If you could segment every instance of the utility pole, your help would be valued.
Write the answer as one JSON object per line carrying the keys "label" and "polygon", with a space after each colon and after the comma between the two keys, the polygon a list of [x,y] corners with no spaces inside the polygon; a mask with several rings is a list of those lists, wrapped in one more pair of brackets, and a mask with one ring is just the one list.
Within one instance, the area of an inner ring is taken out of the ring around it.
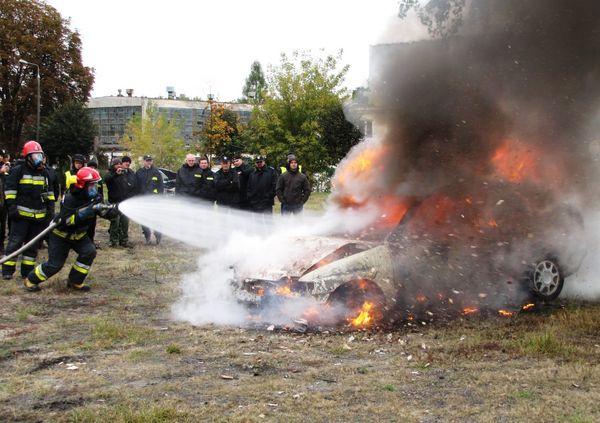
{"label": "utility pole", "polygon": [[40,70],[39,65],[27,61],[20,58],[19,63],[22,64],[36,67],[37,77],[37,120],[36,137],[36,141],[40,142],[40,124],[41,102],[41,87]]}

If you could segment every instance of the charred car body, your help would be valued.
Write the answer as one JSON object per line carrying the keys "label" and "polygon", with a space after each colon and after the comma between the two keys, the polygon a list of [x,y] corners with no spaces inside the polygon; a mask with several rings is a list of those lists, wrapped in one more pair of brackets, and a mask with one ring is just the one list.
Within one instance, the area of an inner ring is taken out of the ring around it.
{"label": "charred car body", "polygon": [[[240,275],[233,283],[239,300],[253,306],[264,306],[285,297],[310,296],[325,304],[343,303],[348,310],[356,311],[367,300],[377,302],[385,312],[395,310],[410,314],[426,310],[432,303],[450,305],[457,310],[471,306],[479,309],[512,306],[518,307],[536,297],[545,301],[553,300],[561,293],[565,278],[577,270],[585,254],[583,239],[583,222],[580,215],[568,206],[556,206],[535,214],[535,220],[516,215],[513,206],[509,215],[502,215],[502,200],[494,200],[490,209],[486,203],[474,208],[474,197],[453,198],[445,195],[434,195],[422,200],[412,200],[400,222],[384,240],[378,242],[332,238],[314,239],[312,243],[327,244],[331,250],[305,248],[314,260],[312,264],[288,270],[287,276],[269,279],[265,276]],[[481,209],[490,211],[483,219]]]}

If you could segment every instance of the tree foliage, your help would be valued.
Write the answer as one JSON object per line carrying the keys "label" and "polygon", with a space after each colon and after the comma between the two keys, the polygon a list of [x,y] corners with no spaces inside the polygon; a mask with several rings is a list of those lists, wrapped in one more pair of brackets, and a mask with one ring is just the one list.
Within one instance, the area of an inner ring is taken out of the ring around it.
{"label": "tree foliage", "polygon": [[212,157],[220,155],[231,155],[243,151],[240,135],[243,129],[241,124],[239,123],[237,114],[223,104],[216,102],[211,102],[210,107],[209,114],[204,124],[200,135],[202,152]]}
{"label": "tree foliage", "polygon": [[400,0],[399,5],[399,17],[404,18],[408,15],[409,11],[414,10],[421,21],[427,27],[430,34],[439,37],[446,37],[455,34],[463,22],[463,13],[465,8],[466,0],[431,0],[423,5],[421,0]]}
{"label": "tree foliage", "polygon": [[311,172],[319,171],[336,164],[347,152],[350,147],[358,142],[360,135],[343,115],[342,103],[348,98],[348,92],[342,84],[349,67],[340,65],[342,53],[316,58],[305,52],[294,52],[291,57],[283,54],[279,65],[270,69],[267,82],[268,91],[262,106],[255,109],[245,135],[247,145],[253,153],[267,154],[271,164],[284,165],[287,154],[292,153],[298,155],[304,169]]}
{"label": "tree foliage", "polygon": [[79,34],[69,28],[69,21],[62,18],[56,9],[43,2],[35,0],[1,0],[0,5],[0,145],[12,152],[16,152],[24,131],[33,133],[36,122],[37,92],[36,67],[20,64],[18,60],[22,59],[39,65],[41,78],[41,114],[47,116],[60,105],[71,101],[83,103],[87,100],[94,81],[93,69],[83,66],[81,55],[81,40]]}
{"label": "tree foliage", "polygon": [[128,123],[126,127],[124,137],[118,142],[136,159],[148,154],[153,156],[156,165],[160,167],[175,168],[181,164],[186,153],[185,142],[181,134],[181,127],[178,121],[174,120],[169,120],[165,114],[158,111],[157,108],[151,105],[147,108],[144,116],[138,115],[134,116]]}
{"label": "tree foliage", "polygon": [[74,154],[88,154],[92,152],[94,147],[94,139],[97,133],[97,128],[89,114],[84,104],[72,102],[59,107],[43,120],[41,127],[40,141],[45,152],[52,164]]}
{"label": "tree foliage", "polygon": [[265,89],[266,83],[263,71],[260,62],[254,61],[251,66],[251,70],[249,75],[246,79],[245,84],[243,90],[243,95],[242,102],[250,102],[261,103],[263,99],[263,93]]}

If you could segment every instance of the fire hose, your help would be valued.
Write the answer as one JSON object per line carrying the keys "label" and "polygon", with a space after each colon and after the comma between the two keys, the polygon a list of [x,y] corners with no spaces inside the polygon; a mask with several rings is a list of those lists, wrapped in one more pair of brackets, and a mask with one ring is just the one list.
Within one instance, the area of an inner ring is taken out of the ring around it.
{"label": "fire hose", "polygon": [[[0,265],[11,259],[17,256],[45,237],[48,233],[62,222],[60,218],[58,217],[51,222],[47,228],[46,228],[20,248],[8,255],[0,258]],[[99,213],[101,216],[106,214],[113,210],[117,209],[117,204],[98,204],[100,209]],[[86,206],[81,208],[85,208],[90,206]]]}

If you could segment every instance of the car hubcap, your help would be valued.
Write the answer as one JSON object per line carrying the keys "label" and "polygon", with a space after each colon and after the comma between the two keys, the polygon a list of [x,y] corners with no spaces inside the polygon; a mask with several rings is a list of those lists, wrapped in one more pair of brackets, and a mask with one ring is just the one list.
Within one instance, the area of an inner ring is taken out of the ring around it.
{"label": "car hubcap", "polygon": [[560,276],[558,266],[551,261],[547,260],[537,263],[534,274],[534,289],[543,295],[551,295],[555,293],[559,286]]}

